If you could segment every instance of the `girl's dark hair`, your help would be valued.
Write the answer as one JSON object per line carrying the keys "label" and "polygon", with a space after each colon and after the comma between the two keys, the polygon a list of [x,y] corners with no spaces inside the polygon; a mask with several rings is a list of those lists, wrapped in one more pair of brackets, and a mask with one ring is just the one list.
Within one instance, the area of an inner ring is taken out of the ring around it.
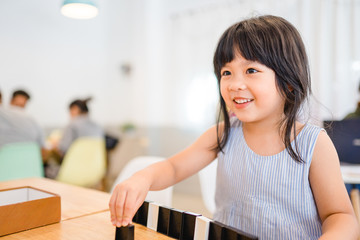
{"label": "girl's dark hair", "polygon": [[[271,69],[275,72],[276,85],[280,93],[285,100],[284,111],[285,118],[279,123],[282,130],[283,141],[288,152],[291,157],[298,162],[304,162],[299,152],[295,137],[295,151],[291,145],[291,132],[296,136],[296,132],[295,123],[299,112],[303,103],[311,92],[311,84],[308,60],[303,42],[299,33],[295,27],[285,19],[275,16],[267,15],[252,18],[242,21],[233,25],[226,30],[221,37],[214,55],[213,61],[215,74],[218,80],[219,90],[220,91],[221,70],[225,64],[230,62],[234,59],[236,52],[239,52],[246,60],[257,61]],[[225,102],[220,93],[220,110],[217,122],[217,145],[216,150],[222,151],[228,139],[230,128],[229,116],[227,111]],[[220,117],[222,114],[224,121],[224,127],[223,132],[220,137]]]}
{"label": "girl's dark hair", "polygon": [[70,103],[69,108],[70,109],[75,106],[79,108],[80,109],[80,113],[88,113],[89,111],[87,104],[87,102],[91,100],[91,98],[88,98],[83,100],[77,99]]}

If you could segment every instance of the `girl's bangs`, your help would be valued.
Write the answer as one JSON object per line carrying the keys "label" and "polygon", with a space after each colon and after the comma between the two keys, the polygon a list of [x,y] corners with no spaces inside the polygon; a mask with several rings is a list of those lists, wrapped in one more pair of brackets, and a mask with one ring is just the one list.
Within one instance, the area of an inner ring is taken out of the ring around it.
{"label": "girl's bangs", "polygon": [[220,43],[219,46],[221,50],[216,53],[215,58],[217,62],[220,69],[227,63],[231,62],[235,58],[236,54],[239,54],[247,60],[254,61],[258,61],[263,64],[267,65],[267,63],[265,56],[269,55],[263,51],[263,44],[259,36],[253,34],[251,35],[242,30],[238,26],[235,33],[229,29],[228,33],[224,37]]}

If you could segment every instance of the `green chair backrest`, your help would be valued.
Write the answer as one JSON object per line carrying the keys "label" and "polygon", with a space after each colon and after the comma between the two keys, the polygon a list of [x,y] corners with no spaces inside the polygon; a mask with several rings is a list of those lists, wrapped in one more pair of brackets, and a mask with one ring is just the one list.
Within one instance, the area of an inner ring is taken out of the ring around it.
{"label": "green chair backrest", "polygon": [[58,174],[56,180],[67,183],[80,186],[90,187],[96,184],[105,176],[106,170],[106,159],[105,138],[83,137],[74,141],[65,155]]}
{"label": "green chair backrest", "polygon": [[4,145],[0,149],[0,181],[31,177],[44,177],[44,170],[42,161],[41,152],[40,148],[38,144],[33,142],[20,142],[18,143],[12,143]]}

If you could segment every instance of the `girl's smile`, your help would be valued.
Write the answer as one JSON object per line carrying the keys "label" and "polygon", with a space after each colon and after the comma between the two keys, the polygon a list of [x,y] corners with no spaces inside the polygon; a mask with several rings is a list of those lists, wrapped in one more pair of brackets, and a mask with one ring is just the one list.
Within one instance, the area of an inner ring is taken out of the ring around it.
{"label": "girl's smile", "polygon": [[241,109],[239,108],[244,108],[249,105],[252,101],[253,101],[255,100],[250,98],[234,97],[233,100],[235,108]]}

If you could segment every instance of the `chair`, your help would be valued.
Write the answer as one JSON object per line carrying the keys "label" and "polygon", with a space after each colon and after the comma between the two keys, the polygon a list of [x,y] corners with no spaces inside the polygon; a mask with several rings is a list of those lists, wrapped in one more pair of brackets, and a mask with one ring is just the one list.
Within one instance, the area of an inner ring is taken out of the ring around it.
{"label": "chair", "polygon": [[67,183],[80,186],[87,187],[92,187],[100,182],[104,178],[106,171],[106,157],[105,142],[104,138],[84,137],[77,139],[73,142],[68,150],[65,155],[58,174],[56,180]]}
{"label": "chair", "polygon": [[215,200],[216,178],[217,172],[217,159],[215,159],[212,163],[207,166],[198,173],[200,182],[201,193],[205,206],[211,214],[215,214],[214,213],[216,209]]}
{"label": "chair", "polygon": [[13,143],[7,144],[0,148],[0,181],[23,178],[32,177],[44,177],[44,172],[40,148],[37,143],[31,142],[21,142],[17,143]]}
{"label": "chair", "polygon": [[[112,193],[116,185],[121,182],[125,180],[131,176],[136,172],[154,163],[156,163],[164,160],[166,158],[151,156],[138,156],[140,157],[136,157],[128,162],[120,173],[115,181],[111,190],[111,194]],[[146,197],[146,200],[155,202],[161,204],[165,206],[171,207],[172,203],[172,199],[173,187],[171,186],[166,189],[159,191],[149,191]]]}

